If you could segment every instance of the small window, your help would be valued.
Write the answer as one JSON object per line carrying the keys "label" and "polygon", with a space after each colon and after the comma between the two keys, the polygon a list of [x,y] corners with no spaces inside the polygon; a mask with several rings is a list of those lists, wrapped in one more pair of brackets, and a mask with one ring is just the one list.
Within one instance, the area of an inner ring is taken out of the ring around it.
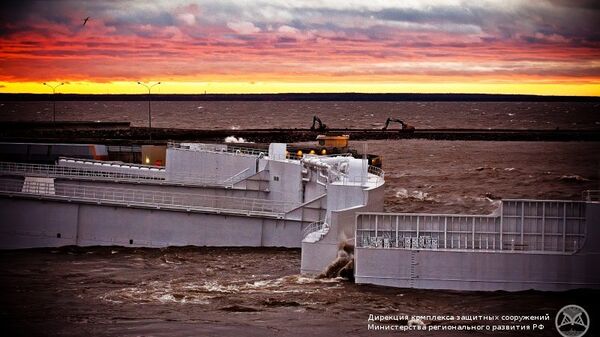
{"label": "small window", "polygon": [[322,146],[326,145],[325,144],[325,140],[322,139],[318,141],[318,144]]}
{"label": "small window", "polygon": [[278,176],[274,176],[273,179],[275,181],[279,181],[279,177]]}

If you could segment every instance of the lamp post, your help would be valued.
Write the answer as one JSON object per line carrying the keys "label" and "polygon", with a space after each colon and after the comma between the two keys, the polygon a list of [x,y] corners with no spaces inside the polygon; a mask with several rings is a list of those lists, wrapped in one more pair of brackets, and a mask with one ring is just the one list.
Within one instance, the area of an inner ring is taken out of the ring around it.
{"label": "lamp post", "polygon": [[45,85],[51,88],[53,92],[53,123],[55,123],[56,119],[56,101],[55,97],[56,89],[60,86],[66,84],[62,82],[61,83],[54,86],[51,85],[45,82],[42,84]]}
{"label": "lamp post", "polygon": [[139,81],[137,83],[140,85],[144,86],[148,91],[148,112],[149,132],[149,136],[150,140],[152,140],[151,135],[151,130],[152,126],[151,119],[152,121],[151,112],[151,89],[155,86],[161,84],[161,81],[149,86]]}

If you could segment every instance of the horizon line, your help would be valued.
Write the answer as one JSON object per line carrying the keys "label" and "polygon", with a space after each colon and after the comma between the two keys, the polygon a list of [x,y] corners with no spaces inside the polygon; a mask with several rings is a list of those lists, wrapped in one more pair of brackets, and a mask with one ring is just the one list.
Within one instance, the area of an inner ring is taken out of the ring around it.
{"label": "horizon line", "polygon": [[[369,92],[341,91],[339,92],[257,92],[253,93],[243,92],[234,93],[230,92],[214,92],[210,93],[206,92],[188,93],[152,93],[151,96],[208,96],[212,95],[231,96],[249,96],[272,95],[282,96],[289,95],[317,95],[321,96],[334,95],[362,95],[366,96],[387,95],[431,96],[459,96],[463,95],[478,96],[518,96],[541,97],[579,97],[600,98],[600,95],[585,95],[545,94],[523,93],[489,93],[467,92],[399,92]],[[54,95],[71,96],[147,96],[149,93],[70,93],[58,92]],[[0,96],[7,95],[35,95],[39,96],[50,95],[54,93],[27,92],[0,92]]]}

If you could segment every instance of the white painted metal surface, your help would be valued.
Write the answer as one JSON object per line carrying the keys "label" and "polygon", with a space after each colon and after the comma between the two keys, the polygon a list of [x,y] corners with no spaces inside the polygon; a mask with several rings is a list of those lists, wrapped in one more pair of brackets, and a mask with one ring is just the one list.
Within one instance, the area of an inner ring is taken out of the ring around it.
{"label": "white painted metal surface", "polygon": [[359,213],[356,218],[355,278],[357,283],[367,283],[387,286],[432,289],[474,290],[494,291],[498,290],[517,291],[532,289],[547,291],[559,291],[581,288],[600,288],[600,272],[596,266],[600,250],[598,239],[600,235],[600,206],[597,202],[541,200],[503,200],[500,214],[487,216],[469,215],[381,213]]}
{"label": "white painted metal surface", "polygon": [[357,215],[356,239],[357,247],[450,250],[495,251],[518,253],[572,254],[582,247],[586,235],[585,212],[585,203],[578,201],[522,200],[505,200],[502,204],[501,214],[484,216],[474,215],[396,213],[362,213]]}
{"label": "white painted metal surface", "polygon": [[[0,180],[0,194],[11,195],[34,195],[40,199],[49,198],[54,199],[58,198],[70,201],[90,201],[99,203],[111,203],[129,206],[140,205],[159,209],[167,207],[173,209],[217,212],[226,211],[249,215],[254,214],[272,214],[282,217],[285,212],[298,205],[286,202],[252,198],[245,198],[209,195],[192,195],[181,193],[166,192],[159,190],[141,190],[68,184],[56,184],[52,182],[38,181],[30,181],[25,189],[22,181],[8,180]],[[53,194],[49,193],[53,189]]]}
{"label": "white painted metal surface", "polygon": [[305,227],[302,234],[303,241],[308,242],[316,242],[321,239],[322,236],[326,235],[329,229],[329,225],[323,221],[318,221],[312,223]]}
{"label": "white painted metal surface", "polygon": [[[252,170],[244,169],[230,177],[224,178],[217,176],[204,175],[192,172],[171,173],[167,179],[165,173],[165,169],[151,166],[128,164],[116,164],[107,162],[88,160],[73,160],[80,165],[76,167],[71,166],[2,162],[0,162],[0,175],[32,176],[50,178],[59,178],[125,182],[156,184],[176,184],[190,186],[219,186],[230,187],[253,174]],[[118,170],[109,171],[110,167]]]}

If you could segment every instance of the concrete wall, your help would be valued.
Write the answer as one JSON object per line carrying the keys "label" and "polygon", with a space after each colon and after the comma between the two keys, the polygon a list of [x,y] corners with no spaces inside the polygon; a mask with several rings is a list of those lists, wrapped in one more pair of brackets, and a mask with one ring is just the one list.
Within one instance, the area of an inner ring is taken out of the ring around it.
{"label": "concrete wall", "polygon": [[300,164],[296,162],[278,161],[269,161],[268,168],[270,175],[269,186],[270,194],[269,199],[274,200],[301,203],[303,202],[302,176],[301,172],[302,168]]}
{"label": "concrete wall", "polygon": [[[329,217],[328,222],[330,226],[329,232],[319,241],[315,242],[302,242],[301,273],[320,273],[336,258],[339,242],[345,240],[353,238],[355,230],[355,221],[357,212],[383,212],[384,185],[364,190],[359,187],[360,191],[356,191],[357,186],[350,186],[336,185],[332,188],[330,184],[327,197]],[[331,210],[329,207],[341,207],[346,204],[350,204],[347,208]],[[330,198],[337,196],[340,200],[329,202]],[[362,200],[364,204],[352,205]],[[353,192],[348,192],[345,188],[350,188]]]}
{"label": "concrete wall", "polygon": [[600,203],[585,203],[585,241],[582,248],[575,252],[550,252],[545,254],[537,252],[511,252],[468,250],[427,250],[392,248],[355,248],[355,277],[357,283],[367,283],[388,286],[412,288],[496,291],[494,290],[517,291],[532,289],[547,291],[559,291],[580,288],[600,288],[600,269],[596,268],[600,257]]}
{"label": "concrete wall", "polygon": [[304,186],[304,201],[312,200],[317,197],[327,193],[327,187],[317,183],[317,173],[309,170],[309,181],[303,182]]}
{"label": "concrete wall", "polygon": [[581,250],[582,253],[591,254],[596,254],[600,259],[600,202],[587,202],[585,211],[586,215],[586,224],[588,224],[586,227],[586,241],[584,245]]}
{"label": "concrete wall", "polygon": [[359,186],[344,185],[328,184],[327,189],[328,198],[327,203],[327,221],[333,226],[338,224],[331,221],[332,211],[342,210],[358,206],[362,206],[367,204],[368,192],[364,191],[363,187]]}
{"label": "concrete wall", "polygon": [[[0,227],[0,247],[4,249],[39,247],[52,247],[76,244],[77,236],[78,206],[72,204],[20,199],[0,197],[0,219],[2,219]],[[61,237],[57,238],[59,232]]]}
{"label": "concrete wall", "polygon": [[195,151],[173,148],[167,149],[166,170],[166,174],[167,180],[178,180],[184,175],[211,177],[215,177],[218,179],[225,180],[248,168],[251,174],[256,173],[257,160],[257,156],[229,153],[225,152],[219,153]]}
{"label": "concrete wall", "polygon": [[327,195],[323,195],[306,202],[300,206],[295,209],[290,211],[285,214],[285,218],[288,219],[300,220],[311,223],[323,220],[325,218],[326,212]]}
{"label": "concrete wall", "polygon": [[233,186],[234,189],[252,190],[263,191],[269,191],[269,185],[270,175],[268,170],[262,170],[257,173],[243,180],[236,182]]}
{"label": "concrete wall", "polygon": [[235,216],[126,207],[43,200],[1,196],[0,201],[0,249],[8,249],[73,245],[111,245],[157,247],[189,245],[204,246],[267,246],[300,247],[302,228],[308,224],[300,221],[260,217]]}
{"label": "concrete wall", "polygon": [[566,255],[553,255],[489,252],[476,253],[465,251],[436,251],[401,249],[355,248],[355,282],[407,288],[444,289],[477,291],[493,291],[497,290],[514,291],[533,289],[547,291],[558,291],[579,288],[600,288],[600,270],[596,267],[598,254]]}

